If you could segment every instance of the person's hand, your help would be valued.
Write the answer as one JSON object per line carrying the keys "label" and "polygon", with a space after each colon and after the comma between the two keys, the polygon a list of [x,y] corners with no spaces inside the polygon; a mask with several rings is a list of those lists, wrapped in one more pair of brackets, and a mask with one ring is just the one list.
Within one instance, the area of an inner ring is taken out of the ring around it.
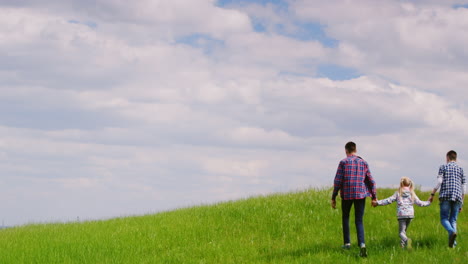
{"label": "person's hand", "polygon": [[433,196],[431,195],[428,199],[428,201],[432,203],[433,201]]}
{"label": "person's hand", "polygon": [[334,209],[336,209],[336,200],[331,200],[331,207]]}
{"label": "person's hand", "polygon": [[377,200],[372,200],[372,205],[373,207],[377,207],[378,203],[377,204]]}

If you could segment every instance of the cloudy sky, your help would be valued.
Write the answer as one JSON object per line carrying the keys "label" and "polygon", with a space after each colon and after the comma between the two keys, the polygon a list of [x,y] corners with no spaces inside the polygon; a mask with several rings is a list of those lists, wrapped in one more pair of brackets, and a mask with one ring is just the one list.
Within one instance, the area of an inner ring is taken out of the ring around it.
{"label": "cloudy sky", "polygon": [[438,168],[448,150],[456,149],[462,166],[468,166],[468,1],[408,0],[327,0],[147,0],[135,1],[113,0],[0,0],[0,218],[5,225],[106,218],[149,213],[176,208],[272,193],[331,186],[338,162],[344,155],[344,144],[350,140],[357,142],[359,154],[366,158],[379,187],[397,184],[401,176],[408,176],[421,186],[433,186]]}

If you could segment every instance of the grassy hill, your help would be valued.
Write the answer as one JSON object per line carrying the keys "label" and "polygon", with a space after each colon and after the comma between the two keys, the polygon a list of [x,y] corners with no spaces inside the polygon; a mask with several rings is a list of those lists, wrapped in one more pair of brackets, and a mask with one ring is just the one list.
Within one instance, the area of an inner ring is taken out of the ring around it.
{"label": "grassy hill", "polygon": [[[369,254],[367,259],[359,259],[354,226],[351,222],[353,248],[349,251],[341,250],[342,239],[340,210],[332,210],[329,204],[330,190],[310,190],[306,191],[272,195],[191,208],[182,209],[150,215],[77,223],[28,225],[4,230],[0,230],[0,263],[183,263],[367,263],[468,263],[468,208],[460,214],[458,223],[459,235],[457,248],[449,249],[447,245],[447,234],[439,222],[439,213],[438,202],[426,208],[415,208],[416,216],[409,228],[407,235],[413,239],[413,250],[407,251],[399,248],[398,225],[395,214],[395,204],[387,206],[372,208],[368,200],[365,218],[366,238]],[[392,195],[393,190],[378,190],[379,199]],[[430,193],[416,192],[422,199],[426,200]]]}

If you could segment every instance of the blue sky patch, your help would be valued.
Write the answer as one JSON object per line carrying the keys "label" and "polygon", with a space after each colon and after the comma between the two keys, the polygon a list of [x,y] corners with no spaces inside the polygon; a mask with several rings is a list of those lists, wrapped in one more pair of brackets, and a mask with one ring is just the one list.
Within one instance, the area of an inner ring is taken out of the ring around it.
{"label": "blue sky patch", "polygon": [[[252,26],[255,31],[262,33],[267,32],[272,29],[273,33],[303,41],[311,41],[313,40],[318,41],[324,45],[324,46],[334,48],[338,46],[339,41],[328,36],[325,32],[325,26],[319,23],[295,21],[293,23],[293,30],[290,26],[286,27],[285,25],[281,24],[272,25],[263,19],[255,16],[249,16],[252,22]],[[289,7],[287,2],[283,0],[218,0],[217,4],[222,7],[237,6],[241,6],[251,4],[259,4],[264,6],[271,3],[274,7],[275,12],[286,14],[289,12],[288,9]]]}
{"label": "blue sky patch", "polygon": [[334,48],[338,46],[339,41],[328,36],[326,34],[324,30],[326,27],[318,23],[307,22],[307,23],[296,22],[294,24],[297,29],[295,32],[289,32],[284,29],[285,28],[280,26],[278,29],[278,34],[304,41],[309,41],[314,40],[318,41],[324,45],[324,46]]}
{"label": "blue sky patch", "polygon": [[266,32],[267,30],[267,28],[264,23],[261,19],[255,17],[251,17],[252,25],[255,31],[258,32]]}
{"label": "blue sky patch", "polygon": [[87,21],[83,22],[76,20],[72,19],[67,21],[69,22],[67,23],[74,24],[78,24],[85,25],[93,29],[97,28],[97,23],[91,21]]}
{"label": "blue sky patch", "polygon": [[465,8],[467,8],[468,10],[468,4],[456,4],[452,6],[454,9]]}
{"label": "blue sky patch", "polygon": [[90,21],[86,21],[88,22],[83,22],[83,24],[88,26],[89,27],[95,29],[93,28],[97,28],[97,23]]}
{"label": "blue sky patch", "polygon": [[[311,41],[315,40],[327,47],[334,48],[338,47],[339,41],[335,39],[328,36],[325,32],[325,26],[318,23],[306,22],[308,23],[295,22],[293,31],[291,28],[287,29],[283,24],[279,24],[275,25],[273,29],[274,33],[287,37],[292,38],[303,41]],[[266,32],[268,29],[263,20],[255,17],[251,17],[252,22],[254,30],[261,33]]]}
{"label": "blue sky patch", "polygon": [[206,34],[196,33],[190,35],[184,36],[177,39],[176,38],[176,43],[181,44],[183,44],[191,46],[195,48],[198,48],[203,50],[205,54],[209,54],[213,52],[216,48],[223,46],[224,46],[224,41],[217,39],[213,38]]}
{"label": "blue sky patch", "polygon": [[232,5],[254,4],[258,4],[263,5],[272,4],[277,6],[281,8],[285,8],[289,7],[287,1],[283,0],[218,0],[217,3],[218,6],[224,7]]}
{"label": "blue sky patch", "polygon": [[317,77],[325,77],[330,79],[339,81],[340,80],[346,80],[356,78],[362,75],[355,69],[338,65],[334,64],[320,64],[317,69]]}

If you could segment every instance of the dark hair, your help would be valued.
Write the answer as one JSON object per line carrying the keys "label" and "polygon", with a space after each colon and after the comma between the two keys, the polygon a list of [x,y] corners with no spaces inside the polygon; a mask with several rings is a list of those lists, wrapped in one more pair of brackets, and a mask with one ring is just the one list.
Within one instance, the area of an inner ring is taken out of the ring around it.
{"label": "dark hair", "polygon": [[448,155],[446,155],[449,160],[451,161],[455,161],[457,158],[457,154],[454,150],[450,150],[447,154]]}
{"label": "dark hair", "polygon": [[345,148],[345,149],[348,153],[352,153],[356,152],[356,145],[355,143],[350,141],[351,142],[346,143]]}

